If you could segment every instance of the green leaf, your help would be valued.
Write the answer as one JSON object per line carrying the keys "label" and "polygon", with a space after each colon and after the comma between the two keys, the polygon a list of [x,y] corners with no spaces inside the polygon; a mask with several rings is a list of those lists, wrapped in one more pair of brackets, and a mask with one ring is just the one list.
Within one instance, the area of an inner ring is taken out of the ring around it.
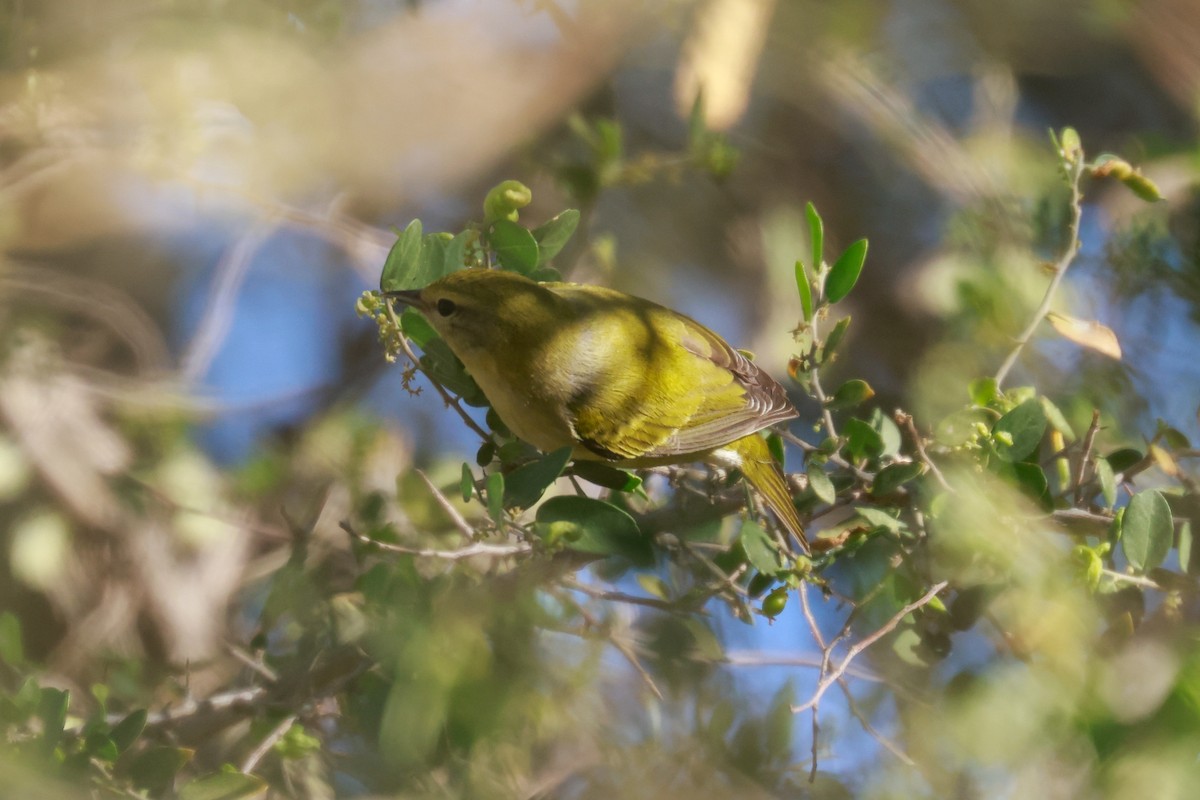
{"label": "green leaf", "polygon": [[1114,473],[1119,474],[1126,471],[1143,460],[1144,456],[1142,452],[1132,448],[1123,448],[1109,454],[1106,458]]}
{"label": "green leaf", "polygon": [[461,467],[460,490],[462,499],[464,503],[469,503],[474,494],[474,480],[472,471],[467,463],[464,462]]}
{"label": "green leaf", "polygon": [[423,314],[414,308],[409,307],[404,309],[399,318],[402,330],[406,336],[419,347],[424,349],[430,341],[438,338],[438,334]]}
{"label": "green leaf", "polygon": [[530,189],[519,181],[509,179],[501,182],[491,189],[484,198],[483,209],[486,223],[490,223],[497,220],[511,221],[515,222],[518,217],[518,210],[527,206],[532,201],[532,194]]}
{"label": "green leaf", "polygon": [[819,274],[823,263],[823,222],[812,201],[806,203],[806,214],[809,224],[812,249],[812,263],[814,272]]}
{"label": "green leaf", "polygon": [[1184,520],[1180,526],[1178,536],[1178,544],[1177,548],[1178,552],[1180,568],[1187,574],[1194,574],[1194,569],[1192,569],[1194,545],[1194,537],[1190,520]]}
{"label": "green leaf", "polygon": [[189,782],[182,787],[178,796],[180,800],[236,800],[262,794],[269,788],[269,784],[263,779],[257,776],[234,771],[224,771],[219,773],[198,778]]}
{"label": "green leaf", "polygon": [[979,408],[967,408],[952,413],[938,422],[934,430],[934,438],[939,444],[949,447],[959,447],[973,441],[979,434],[981,424],[986,431],[991,418],[987,412]]}
{"label": "green leaf", "polygon": [[856,407],[876,394],[866,381],[859,379],[852,379],[842,384],[832,397],[828,399],[826,405],[832,410]]}
{"label": "green leaf", "polygon": [[889,464],[877,473],[871,487],[871,494],[879,497],[889,495],[906,483],[919,477],[924,474],[926,467],[922,462],[915,462]]}
{"label": "green leaf", "polygon": [[641,491],[642,479],[634,473],[624,470],[596,461],[581,460],[576,462],[572,467],[573,474],[596,485],[622,492],[635,493]]}
{"label": "green leaf", "polygon": [[1109,461],[1103,458],[1098,458],[1095,462],[1096,474],[1105,503],[1105,507],[1111,509],[1116,504],[1117,490],[1114,471]]}
{"label": "green leaf", "polygon": [[1069,423],[1059,408],[1051,401],[1044,396],[1039,398],[1048,422],[1053,428],[1062,433],[1065,440],[1072,441],[1077,438]]}
{"label": "green leaf", "polygon": [[478,239],[478,233],[474,230],[467,230],[459,233],[448,243],[444,251],[442,270],[442,275],[447,275],[473,265],[469,254],[472,242]]}
{"label": "green leaf", "polygon": [[783,684],[773,697],[765,721],[764,729],[766,750],[770,763],[785,762],[793,756],[793,735],[796,715],[793,710],[796,700],[794,688],[790,680]]}
{"label": "green leaf", "polygon": [[882,410],[877,407],[873,409],[869,422],[880,435],[883,445],[883,450],[881,455],[894,457],[898,454],[902,445],[902,439],[899,427],[891,417],[883,414]]}
{"label": "green leaf", "polygon": [[825,296],[830,303],[835,303],[847,296],[857,282],[863,266],[869,245],[866,239],[859,239],[848,247],[839,257],[831,269],[825,284]]}
{"label": "green leaf", "polygon": [[505,483],[504,475],[497,471],[489,474],[485,482],[487,506],[489,516],[497,525],[501,524],[504,518],[504,507]]}
{"label": "green leaf", "polygon": [[1012,409],[998,420],[993,427],[996,453],[1005,461],[1014,462],[1023,460],[1034,452],[1042,439],[1047,423],[1043,408],[1036,398],[1031,398]]}
{"label": "green leaf", "polygon": [[604,556],[622,556],[638,566],[651,566],[654,560],[650,543],[641,533],[634,519],[624,511],[608,503],[588,497],[566,495],[551,498],[539,507],[536,516],[535,530],[538,536],[549,541],[563,540],[570,550]]}
{"label": "green leaf", "polygon": [[555,257],[564,247],[576,230],[580,220],[580,212],[575,209],[567,209],[531,231],[540,251],[537,266],[542,266]]}
{"label": "green leaf", "polygon": [[818,499],[828,504],[833,504],[836,500],[836,491],[828,475],[820,465],[810,465],[807,471],[809,486]]}
{"label": "green leaf", "polygon": [[968,390],[971,401],[977,406],[986,407],[995,402],[1000,396],[998,385],[994,377],[983,377],[971,381],[968,386]]}
{"label": "green leaf", "polygon": [[[1049,486],[1047,477],[1044,471],[1039,465],[1025,462],[1016,462],[1011,464],[1016,482],[1021,489],[1032,499],[1042,501],[1043,505],[1047,505],[1050,499],[1048,492]],[[1052,511],[1052,504],[1046,509]]]}
{"label": "green leaf", "polygon": [[795,263],[795,278],[802,309],[803,319],[807,322],[811,322],[813,317],[813,304],[812,287],[804,265],[799,259]]}
{"label": "green leaf", "polygon": [[841,343],[848,329],[852,317],[847,316],[837,322],[826,338],[819,360],[821,364],[828,363]]}
{"label": "green leaf", "polygon": [[1139,493],[1132,498],[1125,510],[1121,524],[1121,545],[1130,566],[1139,572],[1145,572],[1162,564],[1173,545],[1174,534],[1171,510],[1164,496],[1158,490],[1146,490]]}
{"label": "green leaf", "polygon": [[428,342],[424,348],[424,354],[420,360],[423,368],[427,370],[432,377],[453,393],[458,395],[470,405],[478,407],[486,405],[486,399],[482,392],[443,339],[437,338]]}
{"label": "green leaf", "polygon": [[190,749],[164,746],[157,746],[149,748],[136,756],[129,767],[129,774],[135,786],[148,791],[151,796],[162,796],[167,794],[173,787],[177,773],[194,757],[194,751]]}
{"label": "green leaf", "polygon": [[774,575],[785,569],[786,563],[779,551],[778,546],[762,526],[753,520],[746,520],[742,525],[739,536],[740,541],[750,563],[761,573],[768,575]]}
{"label": "green leaf", "polygon": [[531,463],[521,466],[507,475],[505,479],[504,504],[506,508],[515,508],[526,509],[532,507],[561,474],[566,465],[570,461],[573,448],[569,446],[559,449]]}
{"label": "green leaf", "polygon": [[23,642],[20,619],[10,611],[5,611],[0,614],[0,659],[11,666],[18,667],[24,662]]}
{"label": "green leaf", "polygon": [[782,437],[777,432],[769,431],[765,438],[770,452],[774,461],[783,469],[786,467],[786,451]]}
{"label": "green leaf", "polygon": [[844,446],[844,450],[851,461],[856,461],[863,458],[876,458],[883,453],[884,444],[880,433],[867,422],[856,418],[850,418],[845,424],[842,432],[846,442]]}
{"label": "green leaf", "polygon": [[42,723],[42,740],[46,750],[52,750],[60,741],[65,725],[69,703],[69,691],[44,686],[40,691],[37,714]]}
{"label": "green leaf", "polygon": [[881,509],[866,507],[857,507],[855,510],[859,517],[863,518],[873,527],[882,527],[894,532],[899,532],[907,530],[907,525],[889,513]]}
{"label": "green leaf", "polygon": [[124,752],[142,735],[147,719],[147,710],[139,709],[130,713],[126,716],[111,729],[110,735],[119,752]]}
{"label": "green leaf", "polygon": [[419,219],[414,219],[399,236],[397,240],[392,246],[385,261],[381,277],[380,287],[383,292],[424,288],[425,283],[420,282],[421,255],[423,242],[422,225]]}
{"label": "green leaf", "polygon": [[539,264],[539,247],[532,233],[521,225],[507,220],[498,220],[489,229],[489,244],[495,252],[500,263],[505,269],[528,276]]}
{"label": "green leaf", "polygon": [[93,730],[84,738],[84,750],[91,758],[110,763],[115,762],[119,756],[118,748],[108,734],[98,730]]}

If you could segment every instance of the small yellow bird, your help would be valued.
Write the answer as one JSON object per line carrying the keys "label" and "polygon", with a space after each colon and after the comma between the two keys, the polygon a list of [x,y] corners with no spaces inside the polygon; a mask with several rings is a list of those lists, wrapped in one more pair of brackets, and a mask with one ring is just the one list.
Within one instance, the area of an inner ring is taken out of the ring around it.
{"label": "small yellow bird", "polygon": [[575,457],[637,468],[701,460],[739,469],[806,552],[809,546],[783,476],[759,430],[798,416],[783,387],[711,330],[688,317],[650,301],[605,288],[565,283],[537,283],[514,272],[469,268],[449,275],[418,291],[391,291],[383,294],[420,310],[471,374],[505,425],[518,437],[547,453],[571,445]]}

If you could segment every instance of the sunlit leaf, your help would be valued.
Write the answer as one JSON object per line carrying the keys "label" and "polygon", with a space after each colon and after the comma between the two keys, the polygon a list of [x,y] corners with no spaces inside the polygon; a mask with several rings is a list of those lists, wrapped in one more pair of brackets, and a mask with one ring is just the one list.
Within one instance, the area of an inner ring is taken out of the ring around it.
{"label": "sunlit leaf", "polygon": [[823,502],[830,504],[836,502],[836,491],[828,475],[820,465],[811,465],[808,469],[807,474],[810,487],[816,497]]}
{"label": "sunlit leaf", "polygon": [[1121,521],[1121,545],[1130,566],[1141,573],[1161,565],[1173,545],[1173,526],[1171,509],[1163,495],[1155,489],[1138,492],[1129,502]]}
{"label": "sunlit leaf", "polygon": [[819,273],[821,269],[823,258],[823,221],[811,200],[806,203],[806,215],[809,225],[812,250],[812,265],[814,272]]}
{"label": "sunlit leaf", "polygon": [[760,572],[767,575],[775,575],[785,567],[785,562],[781,555],[777,544],[760,524],[753,520],[747,520],[742,525],[740,532],[740,541],[750,563]]}
{"label": "sunlit leaf", "polygon": [[852,379],[842,384],[827,401],[827,407],[834,410],[839,409],[851,408],[859,405],[874,396],[875,392],[866,381],[859,379]]}
{"label": "sunlit leaf", "polygon": [[255,775],[232,771],[224,771],[219,773],[195,779],[184,785],[179,792],[179,800],[239,800],[250,797],[263,796],[270,785],[263,779]]}
{"label": "sunlit leaf", "polygon": [[560,252],[574,233],[580,220],[580,212],[575,209],[567,209],[536,228],[532,232],[532,236],[537,242],[539,254],[538,259],[538,266],[543,266]]}
{"label": "sunlit leaf", "polygon": [[798,293],[800,300],[804,322],[811,322],[813,317],[813,306],[812,287],[804,265],[799,259],[795,263],[795,277]]}
{"label": "sunlit leaf", "polygon": [[1117,488],[1113,469],[1109,461],[1103,458],[1098,458],[1095,462],[1096,475],[1101,489],[1101,493],[1105,502],[1105,506],[1110,509],[1115,505]]}
{"label": "sunlit leaf", "polygon": [[507,220],[498,220],[489,229],[489,243],[500,263],[505,269],[528,276],[539,264],[539,247],[532,233],[521,225]]}
{"label": "sunlit leaf", "polygon": [[1043,408],[1036,398],[1032,398],[1015,407],[999,419],[993,427],[996,453],[1003,459],[1011,462],[1023,460],[1037,448],[1045,431],[1047,423]]}
{"label": "sunlit leaf", "polygon": [[836,303],[848,295],[858,280],[867,254],[868,244],[867,239],[859,239],[848,247],[839,257],[831,269],[825,284],[825,296],[829,302]]}
{"label": "sunlit leaf", "polygon": [[425,284],[420,282],[421,255],[423,240],[422,224],[419,219],[414,219],[399,236],[390,249],[383,268],[380,285],[382,291],[396,291],[422,288]]}
{"label": "sunlit leaf", "polygon": [[1080,345],[1117,360],[1121,359],[1122,352],[1115,333],[1108,327],[1097,321],[1080,319],[1051,311],[1047,316],[1048,321],[1060,335]]}
{"label": "sunlit leaf", "polygon": [[600,486],[622,492],[636,493],[641,491],[642,479],[634,473],[595,461],[579,460],[571,468],[572,473],[583,479]]}

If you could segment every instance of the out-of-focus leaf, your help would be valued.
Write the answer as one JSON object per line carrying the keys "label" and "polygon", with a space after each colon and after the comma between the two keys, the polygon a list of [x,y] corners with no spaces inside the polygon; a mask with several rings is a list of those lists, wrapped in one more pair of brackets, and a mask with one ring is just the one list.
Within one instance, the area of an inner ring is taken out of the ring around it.
{"label": "out-of-focus leaf", "polygon": [[1178,464],[1173,457],[1168,451],[1154,443],[1150,443],[1148,446],[1149,455],[1154,459],[1156,465],[1167,475],[1173,477],[1177,476],[1180,471]]}
{"label": "out-of-focus leaf", "polygon": [[135,756],[129,767],[129,774],[135,786],[145,790],[152,796],[164,796],[172,789],[178,772],[193,759],[194,751],[190,749],[165,746],[154,746]]}
{"label": "out-of-focus leaf", "polygon": [[1194,535],[1190,519],[1181,523],[1178,536],[1178,551],[1180,566],[1187,574],[1196,574],[1193,564],[1194,546]]}
{"label": "out-of-focus leaf", "polygon": [[537,510],[535,530],[545,540],[564,541],[569,550],[606,556],[622,556],[638,566],[648,566],[653,563],[653,552],[649,542],[641,533],[636,523],[630,515],[609,503],[586,497],[568,495],[550,498]]}
{"label": "out-of-focus leaf", "polygon": [[765,723],[765,741],[768,758],[780,760],[790,758],[792,751],[793,733],[795,726],[795,714],[792,709],[796,701],[794,688],[790,680],[782,685],[772,699]]}
{"label": "out-of-focus leaf", "polygon": [[842,384],[836,391],[832,397],[827,400],[827,407],[834,410],[854,407],[859,405],[874,396],[875,392],[866,381],[859,379],[852,379]]}
{"label": "out-of-focus leaf", "polygon": [[1117,360],[1121,360],[1122,352],[1115,333],[1108,327],[1096,321],[1084,320],[1051,311],[1047,316],[1048,321],[1060,335],[1080,345]]}
{"label": "out-of-focus leaf", "polygon": [[1114,472],[1108,460],[1103,458],[1098,458],[1095,462],[1096,475],[1101,488],[1101,492],[1105,502],[1105,506],[1110,509],[1115,505],[1117,489],[1116,485]]}
{"label": "out-of-focus leaf", "polygon": [[505,477],[504,507],[525,509],[533,506],[546,490],[561,474],[571,457],[573,447],[567,446],[553,452],[531,463],[522,466],[514,470]]}
{"label": "out-of-focus leaf", "polygon": [[820,465],[810,465],[807,471],[809,485],[817,499],[830,505],[836,501],[836,491],[828,475]]}
{"label": "out-of-focus leaf", "polygon": [[831,269],[825,283],[825,295],[830,303],[835,303],[847,296],[857,282],[859,277],[867,254],[868,244],[867,239],[859,239],[848,247],[839,257]]}
{"label": "out-of-focus leaf", "polygon": [[1171,509],[1162,494],[1156,490],[1148,490],[1137,493],[1130,501],[1121,520],[1121,545],[1129,564],[1140,573],[1159,566],[1165,559],[1173,544],[1174,533]]}
{"label": "out-of-focus leaf", "polygon": [[1112,469],[1115,474],[1119,474],[1124,472],[1140,462],[1144,457],[1143,453],[1133,448],[1123,448],[1109,454],[1106,458]]}
{"label": "out-of-focus leaf", "polygon": [[885,496],[892,493],[906,483],[919,477],[925,472],[925,465],[920,462],[915,461],[911,462],[890,464],[877,473],[871,487],[871,493],[876,496]]}
{"label": "out-of-focus leaf", "polygon": [[539,264],[539,247],[532,233],[521,225],[507,220],[499,220],[489,228],[489,244],[495,252],[500,263],[506,269],[528,276]]}
{"label": "out-of-focus leaf", "polygon": [[884,445],[880,433],[867,422],[856,418],[850,418],[845,424],[842,432],[846,440],[844,449],[851,460],[857,460],[863,458],[875,458],[882,454]]}
{"label": "out-of-focus leaf", "polygon": [[949,447],[960,447],[977,438],[981,425],[985,426],[984,431],[991,418],[986,410],[979,408],[966,408],[952,413],[938,422],[934,429],[934,438],[939,444]]}
{"label": "out-of-focus leaf", "polygon": [[537,265],[542,266],[555,257],[563,248],[574,233],[580,220],[580,212],[575,209],[567,209],[557,215],[533,230],[532,234],[538,246],[539,255]]}
{"label": "out-of-focus leaf", "polygon": [[469,503],[474,493],[474,481],[473,474],[468,464],[464,462],[461,467],[460,490],[461,496],[464,503]]}
{"label": "out-of-focus leaf", "polygon": [[870,507],[859,507],[855,509],[856,513],[874,527],[882,527],[895,532],[899,532],[907,529],[907,525],[903,522],[884,510]]}
{"label": "out-of-focus leaf", "polygon": [[144,730],[147,719],[147,709],[138,709],[128,714],[111,729],[110,735],[119,752],[124,752],[134,743]]}
{"label": "out-of-focus leaf", "polygon": [[995,378],[991,377],[984,377],[973,380],[969,383],[968,390],[971,401],[976,405],[982,407],[987,407],[997,400],[1000,394]]}
{"label": "out-of-focus leaf", "polygon": [[1038,398],[1041,403],[1048,422],[1053,428],[1061,433],[1066,440],[1072,441],[1076,439],[1074,432],[1069,423],[1058,407],[1054,403],[1044,396]]}
{"label": "out-of-focus leaf", "polygon": [[778,546],[761,525],[752,520],[748,520],[743,523],[740,532],[740,541],[750,563],[760,572],[767,575],[775,575],[785,567],[785,562],[778,550]]}
{"label": "out-of-focus leaf", "polygon": [[670,600],[670,594],[666,584],[660,576],[642,573],[637,576],[637,581],[639,585],[647,594],[662,600]]}
{"label": "out-of-focus leaf", "polygon": [[489,474],[486,479],[487,507],[489,516],[498,526],[503,521],[504,513],[505,478],[501,472],[497,471]]}
{"label": "out-of-focus leaf", "polygon": [[383,268],[380,285],[382,291],[397,291],[423,288],[427,282],[421,282],[420,270],[423,239],[422,225],[419,219],[414,219],[399,236],[390,249]]}
{"label": "out-of-focus leaf", "polygon": [[37,714],[42,724],[42,740],[46,749],[51,750],[57,745],[61,738],[66,721],[69,703],[69,692],[51,687],[45,687],[40,690]]}
{"label": "out-of-focus leaf", "polygon": [[19,667],[24,661],[23,643],[20,619],[10,611],[0,612],[0,660],[14,667]]}
{"label": "out-of-focus leaf", "polygon": [[189,782],[182,787],[179,793],[179,800],[236,800],[264,795],[270,786],[265,780],[254,775],[233,771],[224,771],[216,774],[202,777]]}
{"label": "out-of-focus leaf", "polygon": [[997,454],[1006,461],[1014,462],[1023,460],[1034,452],[1041,440],[1046,428],[1047,422],[1043,408],[1036,398],[1032,398],[1015,407],[999,419],[993,427],[993,435]]}

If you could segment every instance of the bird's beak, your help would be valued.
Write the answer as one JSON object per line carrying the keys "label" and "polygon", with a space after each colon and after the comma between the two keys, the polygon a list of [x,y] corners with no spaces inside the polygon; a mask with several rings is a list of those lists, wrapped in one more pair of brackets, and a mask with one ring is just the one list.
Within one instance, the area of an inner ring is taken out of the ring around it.
{"label": "bird's beak", "polygon": [[420,290],[396,290],[381,292],[384,298],[397,300],[403,304],[414,308],[418,310],[424,310],[425,306],[421,298],[421,294]]}

